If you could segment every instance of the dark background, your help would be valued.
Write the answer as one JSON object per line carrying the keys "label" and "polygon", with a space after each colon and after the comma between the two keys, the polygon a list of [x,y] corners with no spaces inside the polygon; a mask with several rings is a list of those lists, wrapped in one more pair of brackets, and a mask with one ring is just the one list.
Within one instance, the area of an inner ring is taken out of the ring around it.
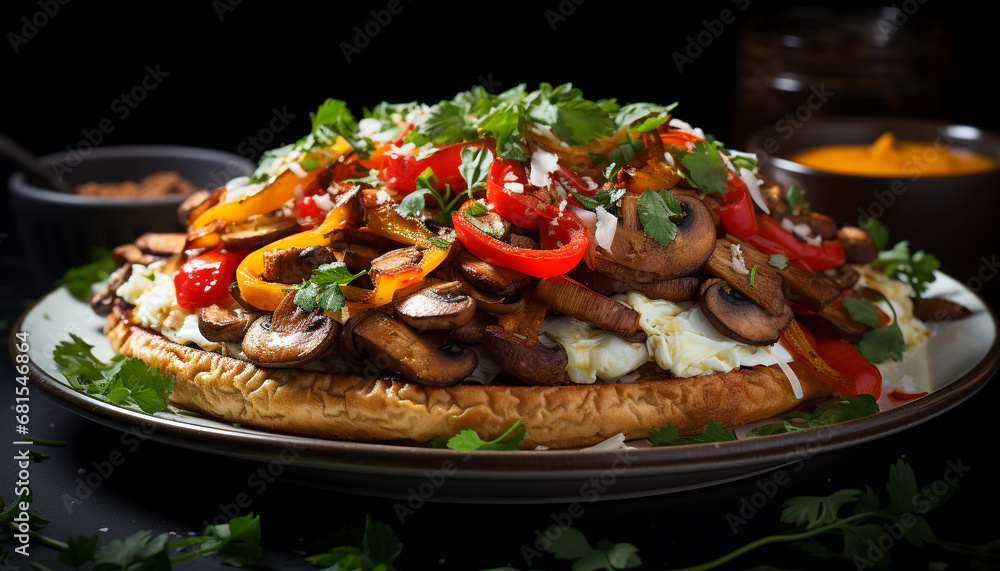
{"label": "dark background", "polygon": [[[618,97],[620,101],[681,102],[676,115],[706,129],[737,149],[732,114],[737,26],[750,15],[775,8],[762,2],[666,2],[647,5],[619,2],[516,2],[455,5],[408,2],[348,63],[340,47],[389,3],[326,3],[322,9],[293,3],[206,2],[191,8],[167,3],[93,5],[74,0],[63,5],[53,2],[5,2],[0,20],[7,41],[0,47],[5,103],[0,130],[39,155],[79,147],[106,118],[113,127],[97,144],[178,144],[215,148],[255,158],[260,150],[295,140],[308,129],[309,115],[327,96],[347,100],[356,114],[382,100],[435,102],[485,80],[503,90],[523,81],[528,84],[573,82],[590,98]],[[758,536],[779,531],[780,501],[798,494],[823,495],[844,487],[882,486],[890,463],[905,455],[924,484],[941,477],[950,459],[972,466],[954,497],[931,518],[938,536],[980,544],[998,537],[996,477],[999,473],[991,422],[999,387],[994,383],[961,407],[904,433],[814,459],[735,537],[724,518],[758,489],[758,478],[670,496],[594,504],[575,524],[592,540],[630,541],[639,547],[647,568],[674,567],[706,561]],[[72,491],[77,474],[119,447],[119,433],[82,419],[43,398],[35,398],[33,414],[50,421],[51,433],[37,435],[67,441],[68,447],[44,450],[53,457],[33,466],[35,509],[53,520],[45,532],[60,539],[108,527],[101,544],[139,530],[195,532],[246,484],[248,467],[149,441],[136,451],[79,510],[67,514],[59,495]],[[328,529],[363,522],[366,513],[396,526],[406,545],[399,566],[409,569],[475,569],[510,564],[526,568],[517,550],[566,506],[428,505],[400,527],[389,501],[320,491],[278,480],[252,506],[265,522],[266,567],[303,566],[312,540]],[[953,77],[943,118],[1000,130],[993,83],[997,8],[973,8],[959,2],[898,2],[915,20],[938,19],[949,25],[954,37]],[[0,292],[6,328],[40,291],[23,280],[25,260],[5,202],[0,227],[0,259],[4,273]],[[737,18],[681,73],[670,58],[726,8]],[[150,67],[164,72],[163,80],[132,108],[122,107],[121,96],[141,84]],[[730,568],[742,569],[754,562],[796,566],[781,550],[771,549]],[[893,555],[910,558],[907,568],[942,556],[939,551],[899,549]],[[294,115],[273,140],[254,145],[277,115]],[[2,458],[4,500],[12,497],[13,465]],[[28,39],[22,18],[46,22]],[[38,561],[54,566],[54,555],[37,546]],[[976,236],[980,244],[996,244],[995,231]],[[989,282],[981,295],[995,302],[996,286]],[[3,418],[13,391],[3,384]],[[534,565],[560,569],[560,563],[546,558]],[[27,38],[14,50],[10,33]],[[2,370],[14,368],[5,357]]]}

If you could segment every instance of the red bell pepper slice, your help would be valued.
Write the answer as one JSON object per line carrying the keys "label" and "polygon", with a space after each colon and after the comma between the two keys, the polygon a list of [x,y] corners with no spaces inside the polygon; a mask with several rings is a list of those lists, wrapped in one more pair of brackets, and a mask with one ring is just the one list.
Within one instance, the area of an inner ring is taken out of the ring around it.
{"label": "red bell pepper slice", "polygon": [[781,332],[780,336],[786,347],[814,370],[821,381],[845,396],[856,396],[863,393],[870,394],[877,399],[881,394],[881,374],[875,365],[869,362],[858,350],[848,343],[826,335],[815,335],[800,325],[797,320],[793,320],[788,328]]}
{"label": "red bell pepper slice", "polygon": [[[770,254],[783,253],[791,260],[802,260],[813,271],[818,271],[838,267],[844,264],[845,256],[843,248],[838,240],[824,240],[821,245],[815,245],[802,242],[793,234],[774,219],[768,215],[763,214],[758,217],[758,231],[757,236],[774,244],[780,251],[773,251],[761,250]],[[747,239],[748,242],[757,247],[753,239]]]}
{"label": "red bell pepper slice", "polygon": [[447,186],[451,188],[453,192],[465,190],[467,185],[459,170],[462,162],[461,153],[465,147],[483,148],[484,143],[456,143],[442,148],[427,157],[418,160],[415,156],[409,155],[402,156],[393,154],[386,154],[383,159],[379,178],[395,190],[404,193],[408,193],[416,190],[416,179],[428,168],[432,169],[436,178],[432,184],[436,191],[443,192]]}
{"label": "red bell pepper slice", "polygon": [[533,250],[514,247],[483,232],[474,226],[465,216],[465,209],[478,201],[470,199],[451,217],[456,235],[466,249],[479,258],[491,263],[516,270],[535,277],[543,278],[565,274],[580,262],[589,244],[589,232],[581,220],[574,214],[567,210],[557,212],[557,216],[543,225],[538,225],[542,250]]}
{"label": "red bell pepper slice", "polygon": [[695,142],[703,141],[704,139],[688,132],[674,129],[667,129],[658,131],[661,141],[664,145],[672,145],[684,148],[689,151],[693,150]]}
{"label": "red bell pepper slice", "polygon": [[[559,216],[559,209],[537,197],[537,187],[528,185],[524,165],[519,161],[498,159],[492,163],[488,174],[486,186],[486,198],[488,203],[492,205],[492,211],[515,225],[528,229],[537,229],[543,224],[555,219]],[[519,193],[506,188],[507,183],[520,184],[523,191]]]}
{"label": "red bell pepper slice", "polygon": [[730,171],[726,183],[727,192],[724,196],[725,203],[717,212],[727,232],[745,241],[750,237],[758,233],[758,221],[748,189],[742,179]]}

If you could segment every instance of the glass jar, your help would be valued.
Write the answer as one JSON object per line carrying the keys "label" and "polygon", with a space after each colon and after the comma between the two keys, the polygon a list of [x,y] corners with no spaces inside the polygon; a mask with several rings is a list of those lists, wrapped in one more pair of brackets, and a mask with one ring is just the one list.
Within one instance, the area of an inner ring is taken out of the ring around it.
{"label": "glass jar", "polygon": [[947,91],[951,76],[953,45],[950,29],[941,22],[920,17],[918,3],[874,8],[838,8],[820,7],[793,8],[770,14],[761,13],[747,19],[740,28],[735,69],[736,79],[732,105],[732,141],[743,141],[758,128],[784,121],[789,131],[814,117],[847,116],[907,116],[927,118],[946,118],[951,112]]}

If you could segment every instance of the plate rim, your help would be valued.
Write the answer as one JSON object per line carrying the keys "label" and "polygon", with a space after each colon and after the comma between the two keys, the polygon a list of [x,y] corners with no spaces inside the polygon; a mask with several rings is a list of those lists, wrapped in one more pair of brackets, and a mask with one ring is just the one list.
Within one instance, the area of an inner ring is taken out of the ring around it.
{"label": "plate rim", "polygon": [[[29,358],[27,377],[65,409],[105,426],[125,432],[152,422],[154,429],[146,436],[150,439],[197,452],[219,453],[237,459],[264,462],[273,461],[290,448],[298,452],[293,462],[299,467],[314,470],[333,470],[346,473],[425,478],[428,470],[440,469],[449,462],[461,461],[459,477],[466,480],[564,480],[591,476],[625,458],[630,462],[622,477],[665,476],[772,464],[776,466],[794,461],[797,454],[803,458],[879,439],[935,418],[976,394],[1000,367],[1000,327],[994,309],[977,294],[952,277],[964,295],[971,295],[982,305],[994,330],[993,342],[982,359],[968,371],[926,397],[866,417],[799,432],[757,437],[722,443],[706,443],[681,446],[601,450],[530,450],[469,452],[401,444],[342,441],[260,430],[198,425],[173,418],[175,413],[152,415],[106,403],[83,394],[48,373]],[[37,300],[20,315],[12,328],[8,344],[11,357],[14,361],[17,338],[29,314],[60,290],[55,288]]]}

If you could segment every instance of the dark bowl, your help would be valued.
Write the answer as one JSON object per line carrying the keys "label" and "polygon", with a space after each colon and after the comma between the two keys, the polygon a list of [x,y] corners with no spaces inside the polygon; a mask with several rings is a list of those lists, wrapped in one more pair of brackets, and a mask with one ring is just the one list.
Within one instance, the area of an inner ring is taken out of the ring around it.
{"label": "dark bowl", "polygon": [[[144,199],[122,199],[61,193],[50,189],[30,175],[20,171],[11,176],[8,183],[13,210],[21,237],[39,287],[49,286],[69,268],[85,263],[94,248],[113,248],[133,241],[144,232],[175,232],[184,230],[175,211],[186,195]],[[53,154],[41,157],[41,161],[63,177],[70,187],[87,182],[117,182],[140,179],[153,172],[176,171],[197,188],[215,189],[234,177],[252,174],[255,166],[244,157],[216,150],[178,146],[133,145],[101,147],[92,150],[84,156],[77,152]]]}
{"label": "dark bowl", "polygon": [[747,142],[747,150],[758,154],[761,174],[786,188],[794,184],[803,190],[812,210],[832,216],[841,224],[857,225],[863,219],[873,217],[883,222],[890,230],[890,246],[903,238],[910,241],[911,251],[923,249],[934,254],[943,261],[942,270],[972,285],[976,278],[983,284],[997,273],[995,258],[996,213],[1000,203],[1000,168],[969,174],[945,176],[922,176],[916,173],[898,177],[852,175],[826,172],[802,165],[786,158],[799,151],[830,144],[872,144],[883,132],[893,132],[898,139],[937,143],[938,148],[968,149],[1000,161],[1000,135],[972,126],[922,119],[861,117],[810,121],[803,123],[780,122],[756,131]]}

